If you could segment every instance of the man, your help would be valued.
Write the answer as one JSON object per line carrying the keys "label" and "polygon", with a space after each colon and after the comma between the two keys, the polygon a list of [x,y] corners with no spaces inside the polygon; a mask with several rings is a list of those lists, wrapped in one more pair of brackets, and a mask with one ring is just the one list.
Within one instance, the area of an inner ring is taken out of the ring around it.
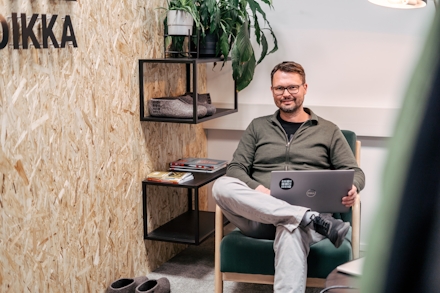
{"label": "man", "polygon": [[357,164],[351,149],[339,128],[332,123],[317,116],[309,109],[303,107],[303,102],[308,88],[303,67],[295,62],[284,62],[275,66],[271,74],[271,89],[275,104],[279,109],[272,115],[254,119],[244,133],[234,154],[231,162],[228,166],[226,176],[217,179],[213,187],[213,196],[227,218],[247,236],[258,238],[274,239],[275,263],[275,271],[274,292],[304,292],[307,275],[307,256],[311,245],[327,237],[336,247],[340,246],[349,229],[349,224],[332,218],[330,214],[320,214],[305,207],[291,205],[270,195],[270,188],[271,171],[278,170],[339,169],[355,169],[353,185],[341,202],[348,207],[353,205],[358,192],[364,187],[364,174]]}

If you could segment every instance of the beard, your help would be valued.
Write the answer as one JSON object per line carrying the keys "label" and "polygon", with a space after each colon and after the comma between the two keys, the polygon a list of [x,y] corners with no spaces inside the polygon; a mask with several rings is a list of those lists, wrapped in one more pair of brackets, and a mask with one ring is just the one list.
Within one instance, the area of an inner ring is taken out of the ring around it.
{"label": "beard", "polygon": [[[292,114],[290,113],[294,113],[300,110],[302,106],[303,102],[303,99],[299,98],[285,99],[284,98],[279,102],[278,107],[282,112]],[[288,100],[294,102],[290,105],[286,105],[281,102]]]}

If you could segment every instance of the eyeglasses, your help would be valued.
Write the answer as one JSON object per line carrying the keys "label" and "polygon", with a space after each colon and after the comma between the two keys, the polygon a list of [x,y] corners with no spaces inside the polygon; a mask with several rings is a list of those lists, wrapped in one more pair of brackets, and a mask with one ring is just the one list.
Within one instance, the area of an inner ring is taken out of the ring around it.
{"label": "eyeglasses", "polygon": [[291,94],[295,94],[299,92],[299,87],[303,85],[304,84],[299,84],[301,85],[291,85],[287,87],[277,86],[279,87],[272,87],[273,92],[277,95],[281,95],[285,93],[283,92],[286,90]]}

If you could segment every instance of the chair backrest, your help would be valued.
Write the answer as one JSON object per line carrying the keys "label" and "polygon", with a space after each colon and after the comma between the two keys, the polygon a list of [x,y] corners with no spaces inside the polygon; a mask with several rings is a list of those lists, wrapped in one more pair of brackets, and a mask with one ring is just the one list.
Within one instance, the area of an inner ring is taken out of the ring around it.
{"label": "chair backrest", "polygon": [[348,130],[341,130],[341,132],[342,132],[354,154],[355,156],[356,154],[356,144],[357,138],[356,134],[352,131]]}
{"label": "chair backrest", "polygon": [[[357,138],[356,134],[352,131],[348,130],[341,130],[349,145],[352,150],[354,155],[356,156],[357,152]],[[346,213],[337,213],[333,214],[333,217],[336,218],[342,219],[343,221],[352,223],[352,211],[350,208],[350,211]]]}

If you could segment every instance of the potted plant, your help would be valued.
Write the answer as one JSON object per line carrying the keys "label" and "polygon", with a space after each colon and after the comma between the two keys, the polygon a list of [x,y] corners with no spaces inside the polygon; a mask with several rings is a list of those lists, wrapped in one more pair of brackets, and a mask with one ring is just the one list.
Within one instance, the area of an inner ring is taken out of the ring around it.
{"label": "potted plant", "polygon": [[[272,8],[272,0],[172,0],[181,2],[185,1],[186,5],[196,9],[195,24],[198,36],[193,35],[192,39],[196,42],[199,47],[198,50],[209,44],[213,46],[207,54],[200,54],[204,57],[208,55],[212,55],[224,58],[225,62],[230,57],[232,62],[233,76],[237,86],[237,90],[241,91],[249,85],[253,78],[256,66],[268,55],[278,50],[277,40],[264,11],[260,5],[260,1]],[[172,36],[166,39],[166,47],[171,47],[177,52],[183,52],[184,37]],[[255,51],[251,41],[254,40],[261,48],[261,52],[257,61]],[[273,46],[269,49],[268,41],[265,32],[271,34]],[[193,3],[188,5],[188,1]],[[188,57],[185,53],[183,56]]]}
{"label": "potted plant", "polygon": [[[165,39],[165,46],[166,56],[175,57],[189,57],[189,48],[185,53],[184,46],[186,36],[192,36],[194,23],[197,30],[201,29],[201,26],[195,0],[167,0],[167,7],[159,7],[159,9],[165,10],[167,13],[164,19]],[[186,20],[186,23],[180,23],[181,20]]]}
{"label": "potted plant", "polygon": [[[252,81],[256,66],[269,54],[278,51],[277,40],[264,11],[257,0],[196,0],[196,6],[198,10],[199,17],[203,31],[201,35],[201,43],[205,43],[207,37],[213,34],[217,41],[216,48],[217,55],[226,58],[230,56],[232,61],[233,78],[236,82],[238,92],[247,87]],[[252,42],[253,38],[261,48],[261,53],[257,62]],[[264,31],[267,31],[272,36],[273,46],[269,52],[269,45]],[[272,8],[272,0],[260,0],[265,4]]]}
{"label": "potted plant", "polygon": [[200,22],[198,12],[194,0],[167,0],[168,5],[166,8],[162,7],[161,8],[167,10],[166,24],[168,31],[167,33],[170,35],[192,35],[193,24],[195,23],[197,28],[200,28]]}

